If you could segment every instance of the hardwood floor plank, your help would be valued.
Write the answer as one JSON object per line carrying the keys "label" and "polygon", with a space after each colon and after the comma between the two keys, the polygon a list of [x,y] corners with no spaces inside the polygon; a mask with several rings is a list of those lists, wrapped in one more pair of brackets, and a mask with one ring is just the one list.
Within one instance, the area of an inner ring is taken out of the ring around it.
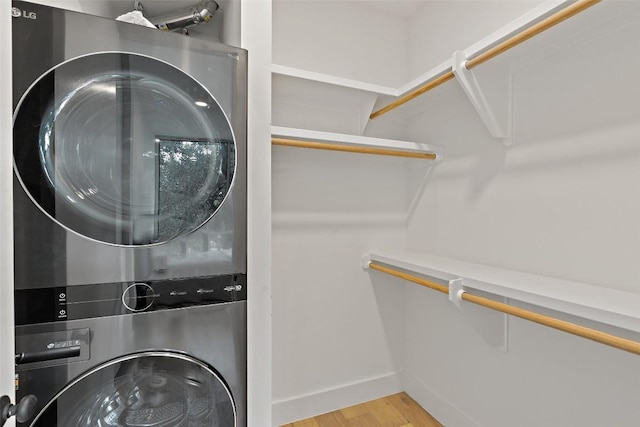
{"label": "hardwood floor plank", "polygon": [[361,415],[368,413],[368,409],[362,404],[358,404],[360,405],[356,405],[341,409],[340,411],[343,416],[347,419],[353,418],[358,416]]}
{"label": "hardwood floor plank", "polygon": [[350,427],[351,425],[347,419],[342,415],[340,411],[333,412],[314,417],[314,419],[320,427]]}
{"label": "hardwood floor plank", "polygon": [[292,423],[292,427],[320,427],[313,417],[312,419],[303,420]]}
{"label": "hardwood floor plank", "polygon": [[365,413],[352,418],[348,420],[350,424],[348,425],[351,427],[380,427],[382,426],[378,421],[373,415],[369,413]]}
{"label": "hardwood floor plank", "polygon": [[379,422],[382,427],[398,427],[407,424],[409,421],[390,403],[384,398],[368,402],[364,404]]}
{"label": "hardwood floor plank", "polygon": [[375,400],[314,417],[285,425],[280,427],[444,427],[415,402],[410,396],[403,392]]}
{"label": "hardwood floor plank", "polygon": [[413,423],[417,426],[424,427],[443,427],[438,421],[420,407],[410,396],[403,392],[384,398],[389,402],[400,412],[406,417],[409,422]]}

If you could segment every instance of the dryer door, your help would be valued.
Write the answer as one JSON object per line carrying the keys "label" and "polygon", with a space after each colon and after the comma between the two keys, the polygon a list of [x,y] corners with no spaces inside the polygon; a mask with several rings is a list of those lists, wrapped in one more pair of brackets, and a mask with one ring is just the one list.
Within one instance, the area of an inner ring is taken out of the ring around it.
{"label": "dryer door", "polygon": [[183,355],[165,352],[135,354],[114,360],[96,368],[72,382],[47,404],[30,427],[220,427],[236,427],[236,410],[230,391],[213,370],[197,360]]}
{"label": "dryer door", "polygon": [[65,228],[88,238],[115,245],[130,246],[158,244],[192,232],[209,220],[222,205],[230,191],[236,165],[234,136],[226,116],[213,96],[198,82],[172,65],[138,54],[108,52],[75,58],[56,67],[39,78],[19,101],[14,117],[14,153],[16,174],[23,188],[36,205],[49,217]]}

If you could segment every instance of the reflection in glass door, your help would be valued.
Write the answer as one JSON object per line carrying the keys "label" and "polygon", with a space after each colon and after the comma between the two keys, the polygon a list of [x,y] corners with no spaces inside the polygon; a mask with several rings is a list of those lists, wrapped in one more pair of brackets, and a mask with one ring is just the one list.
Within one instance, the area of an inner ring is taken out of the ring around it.
{"label": "reflection in glass door", "polygon": [[44,407],[34,420],[32,427],[236,427],[236,411],[231,394],[222,379],[206,365],[197,360],[184,355],[166,352],[149,352],[122,357],[98,367],[80,377],[66,387]]}
{"label": "reflection in glass door", "polygon": [[[158,182],[158,206],[157,217],[159,221],[157,228],[156,241],[165,241],[174,236],[179,235],[181,231],[198,221],[198,211],[215,212],[221,206],[226,196],[233,177],[233,170],[228,167],[235,164],[233,141],[225,140],[210,141],[205,139],[172,137],[168,136],[157,136],[159,173]],[[200,187],[208,189],[205,194],[193,194],[194,189],[178,185],[184,178],[185,174],[191,177],[194,182],[206,182]],[[199,201],[196,210],[185,210],[181,207],[189,203],[192,198]],[[207,158],[217,159],[215,163],[211,165]]]}

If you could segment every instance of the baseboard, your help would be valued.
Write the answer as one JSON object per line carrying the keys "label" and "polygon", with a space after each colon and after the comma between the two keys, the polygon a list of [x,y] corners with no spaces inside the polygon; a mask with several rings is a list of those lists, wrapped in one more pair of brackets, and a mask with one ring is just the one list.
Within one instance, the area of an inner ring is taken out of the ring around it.
{"label": "baseboard", "polygon": [[442,424],[446,427],[480,427],[465,414],[457,408],[450,402],[441,396],[411,373],[403,370],[399,375],[404,391]]}
{"label": "baseboard", "polygon": [[299,396],[285,400],[275,401],[272,406],[273,416],[273,426],[279,426],[343,408],[403,391],[402,384],[398,373],[388,375],[345,385],[332,389],[319,391],[315,393]]}

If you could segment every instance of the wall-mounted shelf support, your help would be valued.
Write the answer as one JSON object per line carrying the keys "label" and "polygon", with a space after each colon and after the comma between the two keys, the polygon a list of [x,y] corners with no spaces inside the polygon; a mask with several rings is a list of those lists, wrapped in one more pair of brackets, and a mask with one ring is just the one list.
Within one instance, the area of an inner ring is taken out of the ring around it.
{"label": "wall-mounted shelf support", "polygon": [[[501,139],[505,145],[510,145],[511,139],[511,80],[509,76],[503,79],[495,79],[491,89],[496,96],[490,98],[485,95],[477,78],[473,71],[467,68],[468,59],[463,51],[455,51],[452,59],[453,67],[453,71],[458,82],[467,96],[483,122],[493,137]],[[493,104],[489,102],[490,99],[494,100]]]}
{"label": "wall-mounted shelf support", "polygon": [[459,278],[457,279],[453,279],[449,281],[449,289],[448,287],[449,300],[459,309],[461,309],[462,295],[465,291],[463,287],[463,279]]}
{"label": "wall-mounted shelf support", "polygon": [[[473,327],[484,339],[488,343],[506,353],[508,350],[508,316],[501,312],[477,311],[473,305],[464,304],[464,297],[467,292],[464,287],[464,278],[449,279],[448,293],[449,299],[456,307],[468,320]],[[506,298],[501,299],[506,303]]]}
{"label": "wall-mounted shelf support", "polygon": [[367,254],[366,254],[362,256],[361,261],[361,265],[364,270],[370,269],[369,268],[369,266],[371,262],[371,257]]}

